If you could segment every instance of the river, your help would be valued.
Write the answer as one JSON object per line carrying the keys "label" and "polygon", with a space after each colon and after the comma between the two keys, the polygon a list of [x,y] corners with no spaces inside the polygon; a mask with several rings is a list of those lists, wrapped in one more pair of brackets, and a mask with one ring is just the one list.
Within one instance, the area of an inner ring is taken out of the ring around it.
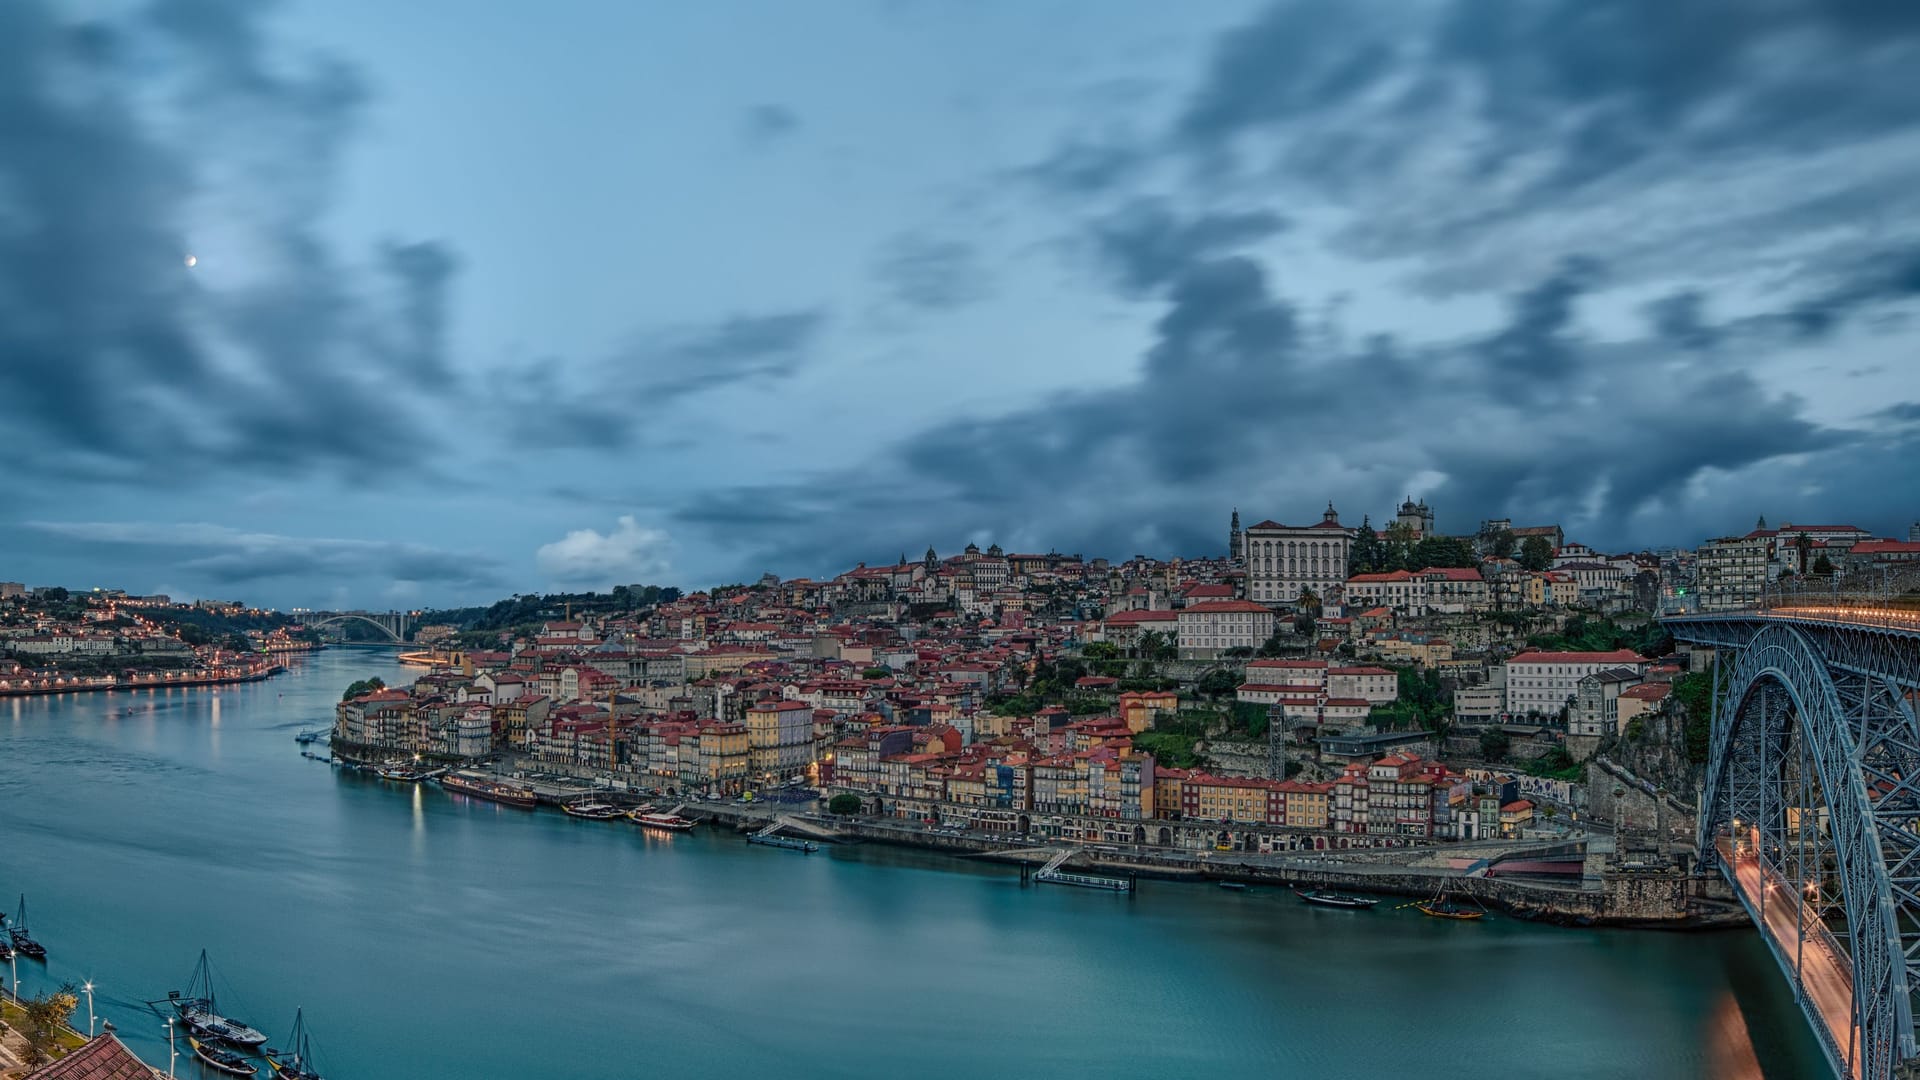
{"label": "river", "polygon": [[[1013,870],[868,844],[801,856],[705,830],[661,839],[622,823],[583,822],[349,776],[299,756],[295,731],[331,722],[332,701],[357,677],[411,678],[387,653],[343,648],[296,660],[291,673],[238,687],[0,700],[0,908],[27,894],[33,931],[51,949],[48,963],[18,962],[27,991],[93,979],[98,1012],[148,1061],[167,1065],[165,1029],[144,1001],[183,987],[201,947],[212,954],[222,1006],[280,1039],[303,1006],[328,1080],[477,1077],[1071,1078],[1253,1076],[1316,1078],[1805,1077],[1825,1074],[1818,1050],[1756,935],[1572,930],[1503,919],[1457,925],[1387,908],[1364,914],[1307,908],[1281,892],[1144,881],[1133,898],[1061,887],[1022,887]],[[202,1074],[183,1053],[179,1075]]]}

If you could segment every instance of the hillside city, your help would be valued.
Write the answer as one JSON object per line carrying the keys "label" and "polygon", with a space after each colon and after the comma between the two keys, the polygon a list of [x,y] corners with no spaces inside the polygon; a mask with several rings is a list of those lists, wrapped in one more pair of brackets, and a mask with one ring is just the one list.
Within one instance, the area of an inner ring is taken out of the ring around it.
{"label": "hillside city", "polygon": [[420,629],[433,667],[409,688],[359,687],[337,709],[335,753],[428,755],[448,763],[502,757],[534,768],[686,797],[724,799],[776,785],[804,786],[867,814],[985,832],[1254,851],[1398,844],[1408,837],[1467,839],[1522,836],[1562,829],[1586,804],[1579,782],[1596,754],[1665,739],[1692,765],[1704,758],[1707,653],[1675,649],[1654,614],[1752,608],[1768,590],[1870,587],[1920,559],[1920,525],[1903,541],[1844,525],[1768,524],[1688,550],[1604,554],[1549,526],[1489,521],[1468,537],[1440,534],[1432,508],[1409,499],[1384,529],[1343,524],[1332,505],[1311,525],[1231,521],[1225,558],[1118,561],[978,548],[855,567],[827,580],[775,578],[685,595],[640,584],[571,600],[562,611],[524,597]]}
{"label": "hillside city", "polygon": [[[1558,830],[1584,807],[1586,764],[1605,749],[1620,757],[1657,730],[1696,764],[1704,752],[1705,655],[1674,647],[1652,616],[1752,608],[1770,590],[1868,588],[1920,563],[1920,524],[1900,541],[1850,526],[1783,523],[1681,549],[1618,554],[1596,551],[1554,527],[1488,521],[1467,537],[1437,532],[1433,508],[1409,498],[1384,529],[1343,524],[1332,505],[1311,525],[1230,521],[1225,558],[1123,560],[978,548],[856,567],[827,580],[775,578],[694,593],[638,584],[561,601],[528,597],[423,621],[412,661],[430,668],[409,687],[359,686],[338,707],[333,744],[340,755],[420,755],[451,763],[499,759],[664,793],[722,799],[784,783],[854,799],[862,812],[994,832],[1262,851],[1376,845],[1404,837],[1480,839]],[[297,618],[239,604],[0,583],[0,694],[257,679],[323,639]],[[1176,823],[1235,826],[1219,833]]]}

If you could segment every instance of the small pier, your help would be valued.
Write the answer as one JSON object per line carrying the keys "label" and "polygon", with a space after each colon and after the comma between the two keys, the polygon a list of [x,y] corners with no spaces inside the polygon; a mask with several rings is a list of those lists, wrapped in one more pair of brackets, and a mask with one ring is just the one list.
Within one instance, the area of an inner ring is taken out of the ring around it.
{"label": "small pier", "polygon": [[1130,874],[1124,878],[1067,871],[1062,869],[1067,862],[1086,851],[1083,847],[1067,847],[1056,853],[1038,870],[1030,873],[1026,866],[1022,865],[1022,880],[1064,885],[1108,891],[1132,893],[1136,886],[1136,879]]}

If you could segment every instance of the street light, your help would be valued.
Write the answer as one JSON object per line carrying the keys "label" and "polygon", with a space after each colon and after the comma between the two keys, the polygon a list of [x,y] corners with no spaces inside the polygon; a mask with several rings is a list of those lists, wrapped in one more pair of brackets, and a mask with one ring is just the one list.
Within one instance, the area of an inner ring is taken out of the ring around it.
{"label": "street light", "polygon": [[83,990],[87,997],[89,1013],[89,1039],[94,1038],[96,1022],[95,1018],[93,993],[94,986],[90,980],[84,983]]}

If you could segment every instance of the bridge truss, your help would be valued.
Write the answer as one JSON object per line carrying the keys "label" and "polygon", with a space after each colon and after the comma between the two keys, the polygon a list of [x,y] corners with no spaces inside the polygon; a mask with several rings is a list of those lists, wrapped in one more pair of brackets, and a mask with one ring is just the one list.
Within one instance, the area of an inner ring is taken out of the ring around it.
{"label": "bridge truss", "polygon": [[1920,1075],[1920,1046],[1914,1027],[1920,978],[1920,729],[1913,702],[1920,689],[1920,628],[1851,624],[1829,613],[1811,619],[1775,612],[1673,619],[1667,623],[1677,638],[1718,649],[1711,747],[1697,840],[1702,868],[1717,867],[1727,875],[1756,919],[1839,1074],[1880,1079]]}

